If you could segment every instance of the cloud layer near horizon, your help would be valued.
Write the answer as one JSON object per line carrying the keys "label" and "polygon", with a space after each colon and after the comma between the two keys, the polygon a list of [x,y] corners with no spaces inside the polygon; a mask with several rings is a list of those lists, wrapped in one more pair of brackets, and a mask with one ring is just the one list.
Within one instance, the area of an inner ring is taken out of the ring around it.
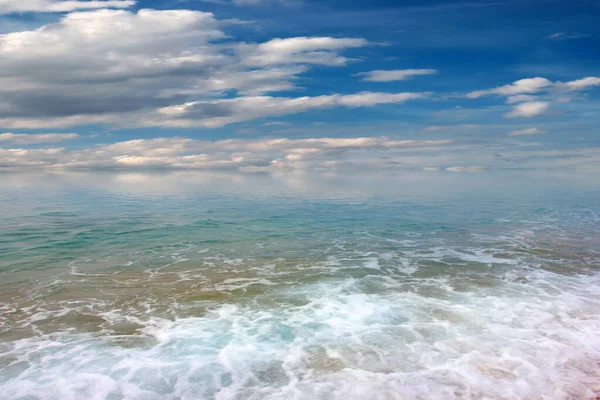
{"label": "cloud layer near horizon", "polygon": [[[61,168],[103,168],[116,169],[149,168],[202,169],[233,169],[253,171],[286,168],[324,168],[331,169],[341,165],[373,163],[375,167],[392,154],[410,150],[413,156],[429,149],[450,144],[450,140],[393,140],[386,137],[365,137],[361,138],[329,138],[295,139],[274,138],[258,139],[230,139],[213,142],[182,138],[141,139],[96,146],[92,148],[77,150],[68,150],[60,147],[41,149],[0,149],[0,167],[9,168],[38,167]],[[400,163],[396,160],[388,160],[385,164]]]}
{"label": "cloud layer near horizon", "polygon": [[[491,146],[487,144],[463,144],[444,139],[432,140],[396,140],[383,136],[375,137],[288,139],[284,138],[230,139],[215,141],[205,141],[179,137],[130,140],[70,150],[63,147],[35,148],[0,148],[0,169],[108,169],[127,170],[150,169],[231,170],[251,172],[263,171],[268,172],[294,170],[346,171],[355,169],[448,171],[453,172],[482,172],[495,168],[530,168],[597,169],[600,164],[600,148],[577,150],[547,150],[531,145],[507,142]],[[22,143],[44,143],[43,139],[51,140],[50,134],[38,134],[28,140],[22,137],[16,138]],[[54,137],[55,141],[70,139]]]}

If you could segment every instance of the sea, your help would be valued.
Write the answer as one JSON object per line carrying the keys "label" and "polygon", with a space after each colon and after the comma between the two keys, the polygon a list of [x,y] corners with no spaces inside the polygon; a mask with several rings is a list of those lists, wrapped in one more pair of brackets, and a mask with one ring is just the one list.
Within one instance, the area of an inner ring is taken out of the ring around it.
{"label": "sea", "polygon": [[485,399],[596,400],[600,394],[600,176],[585,171],[283,171],[276,173],[245,173],[190,171],[53,171],[0,172],[0,400],[139,400],[214,399],[222,400],[381,399]]}

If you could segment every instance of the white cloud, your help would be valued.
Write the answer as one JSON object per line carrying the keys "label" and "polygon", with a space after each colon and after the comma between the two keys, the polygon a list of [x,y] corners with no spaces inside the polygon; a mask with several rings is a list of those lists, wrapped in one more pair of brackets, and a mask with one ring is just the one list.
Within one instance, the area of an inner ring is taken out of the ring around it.
{"label": "white cloud", "polygon": [[55,143],[79,138],[79,135],[74,133],[55,133],[33,134],[17,134],[9,132],[0,134],[0,143],[6,143],[20,145],[36,144],[51,143]]}
{"label": "white cloud", "polygon": [[61,148],[37,149],[32,150],[16,149],[4,149],[0,148],[0,168],[11,168],[34,167],[45,167],[55,165],[66,156],[65,149]]}
{"label": "white cloud", "polygon": [[432,69],[407,69],[403,70],[378,70],[360,73],[355,75],[359,76],[363,76],[363,81],[384,82],[396,81],[409,79],[415,76],[424,75],[429,75],[436,74],[438,70]]}
{"label": "white cloud", "polygon": [[504,115],[508,118],[519,117],[523,117],[527,118],[535,116],[540,115],[546,112],[551,103],[540,101],[521,103],[514,106],[511,112]]}
{"label": "white cloud", "polygon": [[136,1],[128,0],[107,0],[99,1],[95,0],[83,1],[65,1],[43,0],[0,0],[0,14],[5,14],[29,12],[69,12],[79,10],[85,10],[107,8],[129,8],[136,4]]}
{"label": "white cloud", "polygon": [[[440,147],[451,144],[451,140],[394,140],[387,137],[362,137],[358,138],[321,138],[299,139],[271,138],[261,139],[231,139],[212,142],[181,138],[141,139],[96,146],[91,148],[78,150],[68,150],[61,148],[27,150],[21,149],[0,149],[0,166],[5,168],[34,167],[63,168],[97,168],[126,169],[149,168],[202,169],[230,169],[249,170],[290,168],[295,169],[328,169],[354,165],[367,165],[378,166],[392,155],[399,160],[403,159],[410,165],[416,154],[426,153]],[[431,161],[429,156],[424,160]]]}
{"label": "white cloud", "polygon": [[596,86],[600,86],[600,77],[588,77],[580,79],[564,83],[563,85],[568,88],[572,90],[584,90],[590,87]]}
{"label": "white cloud", "polygon": [[409,92],[403,93],[391,93],[369,92],[361,92],[361,93],[349,95],[336,95],[336,100],[341,105],[349,107],[355,107],[372,106],[380,104],[400,103],[408,100],[425,98],[430,94],[426,93],[413,93]]}
{"label": "white cloud", "polygon": [[319,64],[333,66],[339,66],[344,65],[350,60],[336,53],[337,51],[349,48],[363,47],[368,45],[367,40],[360,38],[305,37],[297,37],[293,38],[277,38],[261,44],[257,46],[251,45],[243,47],[243,51],[248,52],[244,60],[246,64],[258,66],[273,65],[298,64]]}
{"label": "white cloud", "polygon": [[210,91],[211,73],[225,58],[210,45],[210,41],[225,38],[212,14],[185,10],[156,11],[152,10],[140,10],[136,13],[120,10],[98,10],[68,14],[58,22],[43,26],[37,30],[11,33],[0,36],[0,120],[9,119],[4,125],[26,125],[29,119],[68,121],[72,117],[90,117],[109,114],[129,114],[136,111],[168,105],[186,98],[185,89],[198,87],[197,91]]}
{"label": "white cloud", "polygon": [[573,148],[558,150],[540,148],[540,144],[513,142],[496,143],[455,143],[449,140],[401,140],[380,136],[376,137],[356,137],[296,139],[276,138],[244,139],[238,138],[212,142],[178,137],[133,140],[92,146],[88,148],[67,149],[59,147],[43,149],[0,149],[0,169],[108,169],[131,170],[157,169],[267,171],[273,173],[284,170],[316,170],[320,171],[411,170],[462,172],[481,172],[488,169],[507,168],[548,168],[597,170],[600,163],[600,148]]}
{"label": "white cloud", "polygon": [[[211,106],[218,112],[224,106],[217,101],[237,96],[239,104],[247,104],[246,98],[295,88],[295,81],[315,65],[342,66],[351,60],[340,53],[347,49],[368,46],[369,42],[361,38],[305,37],[272,39],[264,43],[248,43],[236,41],[223,32],[226,21],[217,21],[212,13],[186,10],[155,10],[143,9],[136,12],[103,9],[94,11],[69,13],[57,22],[45,25],[37,30],[0,34],[0,126],[16,128],[54,128],[93,123],[114,124],[121,126],[143,126],[152,121],[159,125],[181,125],[179,121],[167,121],[165,110],[186,109],[193,103],[202,104],[206,113]],[[278,107],[293,111],[289,101]],[[194,125],[215,126],[209,122]],[[302,103],[304,98],[299,98],[295,103]]]}
{"label": "white cloud", "polygon": [[516,130],[512,131],[507,134],[509,136],[515,136],[530,135],[534,135],[543,134],[547,132],[534,127],[533,128],[529,128],[520,130]]}
{"label": "white cloud", "polygon": [[587,77],[573,81],[563,82],[553,82],[545,78],[539,77],[518,80],[508,85],[502,86],[496,88],[484,90],[474,91],[467,94],[467,98],[477,98],[489,95],[494,95],[507,96],[507,103],[511,104],[526,101],[530,102],[538,98],[532,94],[538,95],[543,92],[549,92],[558,91],[562,92],[569,91],[577,91],[584,90],[591,87],[600,86],[600,77]]}
{"label": "white cloud", "polygon": [[466,97],[473,98],[477,98],[488,95],[504,95],[508,96],[515,95],[536,93],[552,85],[552,82],[545,78],[538,77],[534,78],[529,78],[516,81],[511,84],[492,89],[469,92]]}
{"label": "white cloud", "polygon": [[273,117],[299,113],[315,109],[321,109],[335,107],[365,107],[383,104],[401,103],[413,99],[418,99],[426,97],[426,93],[391,93],[363,92],[358,94],[346,95],[337,94],[311,97],[307,96],[295,98],[262,96],[241,97],[237,98],[209,101],[198,101],[160,109],[159,114],[163,119],[145,121],[149,125],[164,125],[185,127],[192,126],[218,127],[237,122],[242,122],[264,117]]}
{"label": "white cloud", "polygon": [[587,77],[576,80],[565,82],[558,81],[554,82],[542,77],[537,77],[518,80],[511,84],[491,89],[475,91],[468,93],[466,97],[474,99],[489,95],[506,96],[506,104],[516,104],[511,111],[505,114],[506,118],[519,117],[531,117],[544,114],[553,102],[564,103],[583,98],[584,96],[576,93],[596,86],[600,86],[600,77]]}

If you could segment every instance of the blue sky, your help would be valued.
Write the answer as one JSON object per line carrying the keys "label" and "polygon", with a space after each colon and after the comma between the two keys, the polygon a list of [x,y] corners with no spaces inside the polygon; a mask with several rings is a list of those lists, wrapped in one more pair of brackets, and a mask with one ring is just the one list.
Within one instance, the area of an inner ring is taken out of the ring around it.
{"label": "blue sky", "polygon": [[596,169],[600,163],[599,137],[600,123],[600,4],[596,1],[352,1],[264,0],[147,1],[115,0],[108,1],[0,0],[0,168],[139,168],[234,169],[252,171],[292,169],[405,168],[431,171],[478,172],[494,169]]}

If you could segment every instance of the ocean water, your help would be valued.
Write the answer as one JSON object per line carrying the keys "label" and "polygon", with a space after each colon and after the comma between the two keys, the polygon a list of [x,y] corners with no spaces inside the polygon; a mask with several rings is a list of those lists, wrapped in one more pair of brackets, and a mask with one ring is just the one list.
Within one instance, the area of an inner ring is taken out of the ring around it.
{"label": "ocean water", "polygon": [[361,399],[596,399],[600,394],[600,177],[584,173],[504,171],[475,173],[436,172],[328,174],[293,172],[276,175],[187,172],[123,173],[3,173],[0,177],[0,400],[61,399]]}

